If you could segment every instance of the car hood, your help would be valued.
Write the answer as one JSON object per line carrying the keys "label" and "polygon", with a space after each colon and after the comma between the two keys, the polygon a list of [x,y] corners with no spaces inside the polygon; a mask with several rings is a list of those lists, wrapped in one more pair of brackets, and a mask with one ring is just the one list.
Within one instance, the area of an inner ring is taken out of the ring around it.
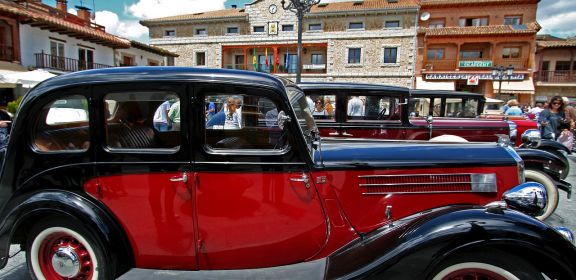
{"label": "car hood", "polygon": [[494,143],[444,143],[424,141],[401,141],[387,140],[322,138],[321,151],[315,154],[314,159],[316,165],[328,168],[354,168],[393,167],[458,167],[471,166],[475,167],[515,165],[522,160],[511,147],[500,147]]}

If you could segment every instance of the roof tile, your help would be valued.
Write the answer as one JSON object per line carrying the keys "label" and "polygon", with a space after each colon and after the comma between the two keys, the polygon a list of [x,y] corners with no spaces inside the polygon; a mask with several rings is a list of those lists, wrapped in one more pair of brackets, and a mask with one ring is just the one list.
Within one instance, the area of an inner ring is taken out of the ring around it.
{"label": "roof tile", "polygon": [[540,30],[540,26],[537,22],[533,22],[526,25],[522,25],[526,28],[519,28],[509,25],[501,25],[479,26],[457,27],[429,28],[424,27],[420,27],[418,31],[419,34],[424,34],[427,36],[449,36],[472,35],[483,35],[518,34],[535,34]]}

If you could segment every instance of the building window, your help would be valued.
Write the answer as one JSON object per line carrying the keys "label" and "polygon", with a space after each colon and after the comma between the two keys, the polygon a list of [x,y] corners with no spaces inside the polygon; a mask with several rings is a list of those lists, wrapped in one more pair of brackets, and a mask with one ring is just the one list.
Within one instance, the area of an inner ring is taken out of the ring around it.
{"label": "building window", "polygon": [[443,28],[445,25],[445,19],[431,19],[428,24],[428,27],[431,28]]}
{"label": "building window", "polygon": [[50,41],[50,68],[60,69],[64,70],[65,68],[65,56],[64,49],[65,51],[65,46],[63,42],[55,41]]}
{"label": "building window", "polygon": [[555,70],[556,71],[569,71],[570,69],[570,61],[556,61]]}
{"label": "building window", "polygon": [[133,56],[123,55],[122,58],[122,63],[121,61],[120,66],[134,66],[135,64],[135,60]]}
{"label": "building window", "polygon": [[397,58],[398,48],[396,47],[384,47],[383,63],[388,64],[393,64],[397,63]]}
{"label": "building window", "polygon": [[176,30],[174,29],[166,29],[168,30],[164,30],[164,37],[176,37]]}
{"label": "building window", "polygon": [[227,30],[227,34],[238,34],[239,32],[239,28],[237,27],[228,27]]}
{"label": "building window", "polygon": [[385,24],[385,28],[399,28],[400,26],[400,21],[398,20],[395,20],[391,21],[386,21]]}
{"label": "building window", "polygon": [[440,60],[444,59],[444,49],[428,49],[427,54],[427,59],[430,60]]}
{"label": "building window", "polygon": [[349,48],[348,51],[348,64],[361,64],[362,54],[362,49],[360,48]]}
{"label": "building window", "polygon": [[502,58],[507,59],[509,59],[520,58],[521,50],[521,48],[519,47],[506,47],[502,49]]}
{"label": "building window", "polygon": [[362,22],[350,22],[348,26],[348,29],[353,30],[363,30],[364,28],[364,23]]}
{"label": "building window", "polygon": [[79,70],[92,69],[94,68],[94,51],[90,49],[80,48],[78,50],[78,66]]}
{"label": "building window", "polygon": [[199,28],[195,29],[195,35],[200,36],[206,36],[208,35],[207,30],[206,28]]}
{"label": "building window", "polygon": [[518,25],[522,24],[521,21],[521,16],[505,16],[504,19],[504,25]]}
{"label": "building window", "polygon": [[323,54],[312,54],[311,57],[311,64],[317,65],[321,65],[324,64]]}
{"label": "building window", "polygon": [[263,26],[254,26],[253,28],[253,32],[257,33],[261,33],[265,32],[265,27]]}
{"label": "building window", "polygon": [[463,59],[471,59],[482,58],[483,53],[481,52],[483,51],[475,50],[462,50],[460,53],[460,58]]}
{"label": "building window", "polygon": [[461,18],[459,21],[459,25],[460,27],[473,26],[487,26],[488,24],[488,17],[479,17],[477,18]]}
{"label": "building window", "polygon": [[8,61],[12,61],[15,57],[14,52],[14,48],[12,40],[13,33],[13,29],[11,25],[4,21],[0,19],[0,60]]}
{"label": "building window", "polygon": [[308,31],[321,31],[322,29],[322,25],[320,23],[317,23],[313,24],[309,24],[308,27]]}
{"label": "building window", "polygon": [[282,31],[294,31],[294,25],[290,24],[288,25],[282,25]]}
{"label": "building window", "polygon": [[204,52],[196,52],[195,55],[195,65],[198,66],[206,66],[206,53]]}

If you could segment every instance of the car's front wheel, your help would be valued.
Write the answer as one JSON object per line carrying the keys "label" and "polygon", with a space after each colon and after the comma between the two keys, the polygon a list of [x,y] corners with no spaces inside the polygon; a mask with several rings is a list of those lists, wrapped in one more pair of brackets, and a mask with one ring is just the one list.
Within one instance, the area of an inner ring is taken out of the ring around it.
{"label": "car's front wheel", "polygon": [[441,263],[436,271],[431,278],[433,280],[450,280],[473,279],[511,280],[540,280],[544,279],[541,273],[530,264],[518,257],[499,251],[484,251],[469,252],[456,255]]}
{"label": "car's front wheel", "polygon": [[526,181],[530,181],[535,182],[542,184],[545,188],[547,193],[547,205],[543,214],[535,217],[540,220],[546,220],[549,216],[553,214],[557,207],[559,202],[559,196],[558,189],[553,180],[549,176],[542,172],[537,170],[533,170],[527,169],[525,171],[525,175]]}
{"label": "car's front wheel", "polygon": [[113,273],[112,268],[105,265],[106,261],[101,244],[95,236],[83,226],[66,220],[50,219],[38,223],[31,231],[31,234],[27,244],[27,261],[29,272],[33,279],[47,279],[51,280],[68,279],[86,279],[90,280],[109,279],[113,279]]}

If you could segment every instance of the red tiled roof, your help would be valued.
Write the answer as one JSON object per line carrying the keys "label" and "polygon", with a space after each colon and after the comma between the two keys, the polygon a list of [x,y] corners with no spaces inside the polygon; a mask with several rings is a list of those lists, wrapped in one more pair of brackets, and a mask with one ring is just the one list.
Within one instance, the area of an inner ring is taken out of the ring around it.
{"label": "red tiled roof", "polygon": [[140,21],[141,24],[146,26],[148,24],[168,22],[179,21],[204,20],[211,19],[243,17],[247,17],[247,13],[244,12],[244,9],[226,9],[222,10],[210,11],[201,13],[189,14],[174,16],[159,18],[144,20]]}
{"label": "red tiled roof", "polygon": [[63,19],[52,16],[49,14],[45,14],[38,11],[34,11],[23,6],[6,0],[0,0],[0,14],[5,14],[17,16],[21,23],[45,28],[51,31],[99,44],[116,48],[128,48],[131,46],[130,41],[126,40],[100,30],[92,28],[89,26],[84,26],[69,22]]}
{"label": "red tiled roof", "polygon": [[420,27],[418,31],[419,34],[423,34],[427,36],[449,36],[472,35],[482,36],[483,35],[498,35],[521,34],[536,34],[541,28],[537,22],[533,22],[526,25],[522,25],[526,28],[519,28],[509,25],[502,25],[480,26],[458,27],[429,28],[424,27]]}
{"label": "red tiled roof", "polygon": [[576,47],[576,40],[572,39],[571,40],[567,40],[549,41],[537,41],[536,43],[538,47],[545,48],[565,48]]}
{"label": "red tiled roof", "polygon": [[536,4],[541,0],[419,0],[422,7],[440,6],[459,5],[469,5],[473,4],[476,5],[481,4],[479,5],[486,4],[496,4],[500,5],[505,4],[516,4],[529,3]]}
{"label": "red tiled roof", "polygon": [[395,3],[389,3],[388,0],[366,0],[362,1],[355,1],[339,2],[325,3],[321,5],[316,5],[311,8],[311,14],[318,13],[327,13],[353,11],[376,10],[396,9],[415,8],[419,8],[418,0],[399,0]]}

